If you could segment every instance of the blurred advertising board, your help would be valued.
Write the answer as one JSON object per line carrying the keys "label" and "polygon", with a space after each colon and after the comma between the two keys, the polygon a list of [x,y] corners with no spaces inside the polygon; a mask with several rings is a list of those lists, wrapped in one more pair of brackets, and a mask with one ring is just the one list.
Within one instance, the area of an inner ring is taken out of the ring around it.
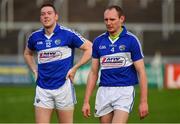
{"label": "blurred advertising board", "polygon": [[[163,64],[159,65],[149,64],[145,64],[146,71],[148,80],[148,85],[151,87],[155,87],[161,89],[163,88],[164,82],[164,66]],[[86,84],[89,71],[90,71],[90,64],[86,64],[88,65],[85,65],[79,68],[77,72],[76,73],[75,80],[75,84]]]}
{"label": "blurred advertising board", "polygon": [[[159,89],[165,88],[163,87],[165,86],[167,88],[180,88],[180,64],[163,64],[156,66],[158,65],[150,64],[145,64],[146,71],[148,80],[148,83],[149,87],[155,87]],[[0,64],[0,84],[30,84],[34,83],[34,80],[31,72],[26,65],[22,64],[23,65],[7,64]],[[75,77],[75,81],[74,79],[75,84],[86,84],[89,71],[90,71],[90,64],[88,64],[81,66],[77,71]]]}
{"label": "blurred advertising board", "polygon": [[86,84],[88,76],[88,74],[90,70],[90,64],[86,64],[82,66],[77,70],[74,81],[76,85],[77,84]]}
{"label": "blurred advertising board", "polygon": [[180,88],[180,64],[166,64],[165,67],[165,87],[168,88],[172,89],[176,88]]}
{"label": "blurred advertising board", "polygon": [[162,89],[164,84],[164,65],[162,64],[158,65],[154,64],[145,64],[146,72],[148,81],[148,85],[151,87],[157,87],[158,89]]}
{"label": "blurred advertising board", "polygon": [[3,84],[29,84],[33,82],[32,79],[32,77],[30,73],[28,68],[24,65],[10,64],[1,64],[0,67],[0,83]]}

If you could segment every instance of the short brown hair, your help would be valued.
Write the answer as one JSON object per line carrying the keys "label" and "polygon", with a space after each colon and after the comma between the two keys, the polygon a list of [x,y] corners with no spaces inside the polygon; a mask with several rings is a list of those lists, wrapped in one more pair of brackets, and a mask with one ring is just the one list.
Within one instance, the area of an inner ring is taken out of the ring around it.
{"label": "short brown hair", "polygon": [[112,6],[109,6],[105,9],[108,10],[115,9],[118,13],[119,17],[124,16],[124,14],[123,10],[120,6],[114,5],[110,5]]}
{"label": "short brown hair", "polygon": [[49,1],[47,2],[48,1],[45,2],[41,5],[40,10],[44,7],[52,7],[55,13],[57,13],[56,9],[53,3]]}

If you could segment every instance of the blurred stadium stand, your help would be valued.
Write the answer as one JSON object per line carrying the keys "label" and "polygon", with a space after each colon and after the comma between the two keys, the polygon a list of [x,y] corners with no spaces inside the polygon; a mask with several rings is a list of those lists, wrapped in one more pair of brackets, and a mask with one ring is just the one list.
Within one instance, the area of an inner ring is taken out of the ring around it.
{"label": "blurred stadium stand", "polygon": [[[175,63],[180,63],[180,10],[180,0],[51,0],[55,5],[60,15],[59,23],[76,30],[92,41],[97,36],[101,33],[105,31],[105,27],[103,23],[103,13],[105,8],[109,5],[115,4],[119,5],[124,9],[126,17],[126,25],[128,29],[137,35],[142,43],[143,49],[145,56],[145,62],[150,64],[157,51],[162,57],[162,63],[166,63],[170,62]],[[46,0],[32,0],[28,1],[24,0],[0,0],[0,57],[0,62],[4,62],[9,60],[11,62],[24,63],[22,55],[29,34],[33,31],[39,28],[41,25],[39,22],[39,6]]]}
{"label": "blurred stadium stand", "polygon": [[[157,50],[159,52],[164,56],[180,56],[180,49],[178,48],[180,45],[180,35],[178,35],[180,32],[180,16],[178,16],[180,13],[178,9],[180,6],[180,0],[75,0],[52,0],[55,4],[58,11],[60,15],[60,22],[67,26],[76,30],[92,41],[98,34],[104,32],[105,28],[103,22],[103,12],[106,7],[110,4],[117,4],[123,7],[126,15],[126,24],[129,30],[137,34],[142,42],[144,52],[146,56],[153,56]],[[21,0],[0,0],[1,9],[0,18],[0,39],[1,43],[0,50],[0,55],[13,55],[22,54],[23,49],[27,38],[30,33],[34,30],[41,26],[39,23],[39,7],[44,0],[33,0],[29,1]]]}

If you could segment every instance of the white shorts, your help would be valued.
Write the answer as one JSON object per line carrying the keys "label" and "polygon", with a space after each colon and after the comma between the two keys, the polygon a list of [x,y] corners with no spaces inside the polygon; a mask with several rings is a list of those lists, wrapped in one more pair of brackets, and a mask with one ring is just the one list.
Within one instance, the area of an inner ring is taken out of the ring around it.
{"label": "white shorts", "polygon": [[56,109],[69,110],[74,109],[74,104],[76,104],[76,98],[75,91],[73,85],[69,79],[67,80],[66,80],[65,84],[59,88],[54,90],[50,90],[41,88],[38,86],[36,87],[36,91],[34,103],[35,106],[40,107],[51,109],[56,108]]}
{"label": "white shorts", "polygon": [[95,110],[95,117],[100,117],[109,113],[115,110],[121,110],[129,113],[132,109],[134,101],[135,94],[134,87],[132,86],[129,86],[125,87],[99,87],[97,93],[96,97]]}

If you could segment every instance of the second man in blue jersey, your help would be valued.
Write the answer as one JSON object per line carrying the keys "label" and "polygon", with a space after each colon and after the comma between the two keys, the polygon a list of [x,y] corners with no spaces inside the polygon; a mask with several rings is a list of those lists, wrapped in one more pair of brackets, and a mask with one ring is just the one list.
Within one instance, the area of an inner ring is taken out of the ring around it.
{"label": "second man in blue jersey", "polygon": [[[95,39],[93,43],[92,66],[89,74],[88,79],[84,101],[84,104],[82,110],[85,117],[90,116],[90,97],[96,85],[99,70],[101,71],[99,87],[97,93],[96,97],[95,112],[95,116],[100,118],[100,123],[127,123],[129,114],[131,111],[133,106],[135,93],[134,90],[134,85],[140,83],[140,89],[141,93],[140,97],[139,112],[140,118],[145,118],[148,114],[147,91],[147,82],[144,64],[142,51],[140,43],[136,36],[128,31],[124,25],[123,25],[125,18],[123,11],[119,6],[110,6],[105,10],[104,15],[104,20],[107,30],[107,31]],[[139,74],[139,80],[137,79]]]}

